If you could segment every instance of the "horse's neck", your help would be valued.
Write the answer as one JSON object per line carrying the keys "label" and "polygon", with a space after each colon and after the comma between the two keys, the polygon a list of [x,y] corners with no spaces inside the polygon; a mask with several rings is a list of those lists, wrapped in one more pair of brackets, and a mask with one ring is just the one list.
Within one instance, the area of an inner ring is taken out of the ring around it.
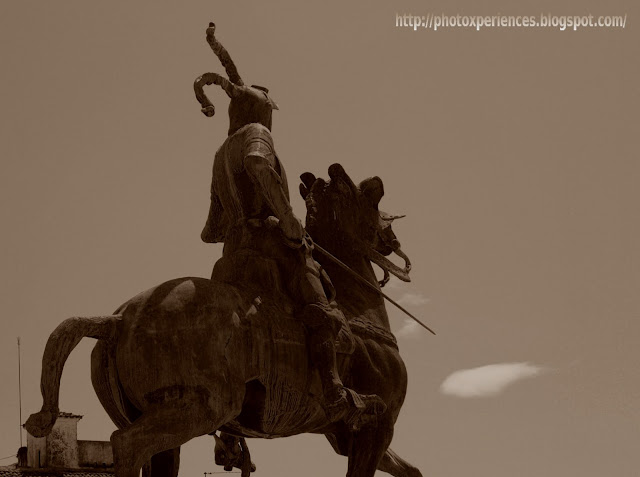
{"label": "horse's neck", "polygon": [[[389,320],[382,296],[369,287],[362,283],[350,273],[326,259],[322,258],[322,265],[327,271],[336,290],[338,304],[349,319],[357,317],[368,321],[390,331]],[[370,262],[364,258],[344,257],[343,261],[350,269],[379,290],[378,282]]]}

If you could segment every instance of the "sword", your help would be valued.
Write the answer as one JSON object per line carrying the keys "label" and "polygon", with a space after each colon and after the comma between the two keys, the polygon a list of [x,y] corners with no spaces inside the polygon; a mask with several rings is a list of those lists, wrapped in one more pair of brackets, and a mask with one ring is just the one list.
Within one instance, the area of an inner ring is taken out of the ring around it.
{"label": "sword", "polygon": [[361,276],[347,265],[320,246],[316,242],[312,242],[314,248],[321,252],[325,256],[360,282],[383,297],[398,308],[423,327],[434,335],[437,335],[434,331],[408,311],[374,285]]}

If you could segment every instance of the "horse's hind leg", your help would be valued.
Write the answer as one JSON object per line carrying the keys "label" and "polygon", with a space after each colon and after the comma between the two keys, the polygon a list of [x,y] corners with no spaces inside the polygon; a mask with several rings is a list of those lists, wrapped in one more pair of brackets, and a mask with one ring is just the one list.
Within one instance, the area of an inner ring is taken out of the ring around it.
{"label": "horse's hind leg", "polygon": [[224,398],[225,407],[212,405],[206,393],[188,390],[180,390],[180,396],[150,405],[131,425],[113,433],[111,437],[116,477],[138,477],[143,464],[151,460],[153,456],[178,447],[195,437],[210,433],[234,418],[240,413],[243,395],[239,391],[231,403]]}
{"label": "horse's hind leg", "polygon": [[[378,464],[377,469],[390,474],[396,477],[422,477],[421,472],[417,468],[400,457],[390,448],[388,448]],[[349,448],[349,440],[350,438],[348,433],[341,434],[329,434],[325,435],[338,455],[348,456]]]}
{"label": "horse's hind leg", "polygon": [[[382,458],[378,464],[377,469],[390,474],[396,477],[422,477],[421,472],[414,466],[403,459],[394,452],[391,448],[387,448]],[[325,435],[334,449],[339,455],[348,456],[351,445],[352,434],[344,428],[337,432]]]}
{"label": "horse's hind leg", "polygon": [[[115,351],[107,341],[98,341],[91,355],[91,376],[94,389],[104,409],[118,428],[124,428],[128,426],[141,414],[121,391],[116,381],[115,362]],[[154,455],[150,462],[145,463],[142,474],[143,477],[177,477],[179,467],[180,447]]]}
{"label": "horse's hind leg", "polygon": [[150,462],[147,462],[142,469],[142,477],[177,477],[178,475],[180,460],[180,447],[168,450],[157,454],[152,457]]}
{"label": "horse's hind leg", "polygon": [[347,477],[373,477],[393,437],[393,425],[384,425],[382,421],[377,425],[364,426],[360,431],[354,432],[348,453],[348,468]]}
{"label": "horse's hind leg", "polygon": [[378,466],[379,470],[386,472],[396,477],[422,477],[421,472],[417,468],[400,457],[390,448],[388,448]]}

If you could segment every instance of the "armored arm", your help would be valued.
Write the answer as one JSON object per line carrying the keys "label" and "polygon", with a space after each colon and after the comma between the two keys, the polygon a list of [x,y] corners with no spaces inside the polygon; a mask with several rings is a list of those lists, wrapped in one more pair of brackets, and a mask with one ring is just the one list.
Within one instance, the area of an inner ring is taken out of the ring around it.
{"label": "armored arm", "polygon": [[225,234],[228,226],[226,217],[220,200],[212,184],[210,206],[207,221],[201,233],[201,238],[204,243],[220,243],[225,241]]}
{"label": "armored arm", "polygon": [[300,221],[294,214],[283,186],[283,180],[273,167],[268,158],[257,154],[251,154],[246,157],[244,161],[244,166],[245,170],[257,189],[265,199],[274,215],[278,218],[280,227],[289,245],[297,248],[302,245],[302,240],[304,236],[304,229]]}

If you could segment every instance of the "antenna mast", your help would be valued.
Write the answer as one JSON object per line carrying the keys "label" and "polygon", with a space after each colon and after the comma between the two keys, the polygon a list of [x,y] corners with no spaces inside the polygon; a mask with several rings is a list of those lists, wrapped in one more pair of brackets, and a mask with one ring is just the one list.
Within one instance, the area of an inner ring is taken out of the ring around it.
{"label": "antenna mast", "polygon": [[18,352],[18,369],[19,391],[19,421],[20,443],[20,447],[23,447],[22,432],[22,418],[21,395],[21,364],[20,341],[20,337],[17,338]]}

